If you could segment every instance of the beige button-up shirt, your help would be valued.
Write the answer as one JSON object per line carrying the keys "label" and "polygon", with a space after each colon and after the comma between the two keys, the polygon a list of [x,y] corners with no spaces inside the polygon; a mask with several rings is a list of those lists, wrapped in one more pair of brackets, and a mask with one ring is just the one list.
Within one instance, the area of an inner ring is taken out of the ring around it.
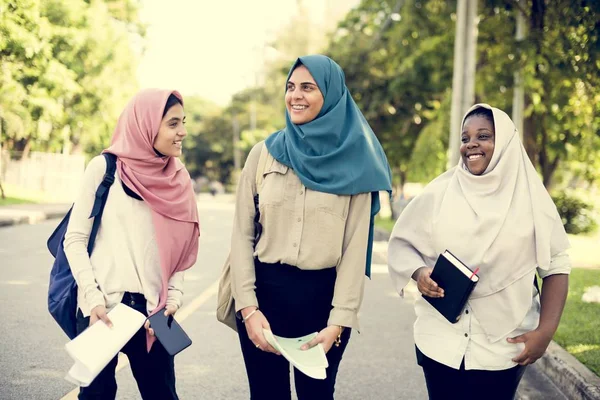
{"label": "beige button-up shirt", "polygon": [[350,196],[335,195],[307,189],[292,170],[268,155],[263,171],[263,181],[259,191],[260,221],[263,227],[261,238],[254,250],[254,196],[257,192],[256,181],[256,172],[264,142],[259,142],[251,151],[242,172],[238,187],[231,248],[232,291],[237,311],[249,306],[259,306],[255,293],[255,278],[254,257],[265,263],[283,263],[307,270],[315,270],[336,267],[337,273],[331,312],[328,324],[359,329],[357,314],[362,300],[364,286],[366,255],[371,207],[371,193],[366,193]]}

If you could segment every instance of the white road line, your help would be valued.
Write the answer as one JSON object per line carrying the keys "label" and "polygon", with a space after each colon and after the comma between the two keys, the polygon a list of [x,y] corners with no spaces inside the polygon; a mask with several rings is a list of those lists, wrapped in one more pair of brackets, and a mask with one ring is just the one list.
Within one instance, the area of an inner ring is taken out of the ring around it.
{"label": "white road line", "polygon": [[[176,319],[178,322],[182,322],[187,318],[217,293],[219,281],[217,280],[192,301],[192,302],[177,312]],[[119,359],[115,374],[117,373],[129,364],[127,357],[121,353],[119,353]],[[79,393],[79,386],[60,399],[61,400],[76,400]]]}

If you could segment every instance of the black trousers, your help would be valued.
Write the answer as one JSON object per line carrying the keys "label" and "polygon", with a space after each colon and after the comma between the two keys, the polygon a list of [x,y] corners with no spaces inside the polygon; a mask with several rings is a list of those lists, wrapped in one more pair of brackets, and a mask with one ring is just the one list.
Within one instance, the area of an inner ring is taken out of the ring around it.
{"label": "black trousers", "polygon": [[423,369],[430,400],[446,399],[477,400],[483,399],[490,400],[510,400],[514,399],[519,383],[527,367],[518,365],[509,369],[496,371],[478,370],[465,370],[463,359],[459,370],[444,365],[428,357],[416,347],[417,359],[418,363]]}
{"label": "black trousers", "polygon": [[[176,392],[174,362],[174,357],[170,356],[158,341],[154,342],[151,351],[147,353],[146,340],[146,330],[142,327],[120,351],[127,355],[130,363],[133,375],[136,381],[141,395],[144,400],[163,400],[178,399]],[[117,386],[115,375],[118,358],[114,357],[88,387],[81,387],[78,398],[84,400],[112,400],[116,398]],[[121,302],[147,315],[145,297],[140,294],[126,293]],[[89,325],[89,317],[84,317],[79,309],[77,315],[77,334],[83,332]]]}
{"label": "black trousers", "polygon": [[[284,264],[265,264],[256,260],[256,293],[260,308],[266,317],[275,335],[286,337],[298,337],[322,330],[326,327],[332,305],[333,292],[336,278],[336,268],[313,271],[301,270],[296,267]],[[250,396],[252,400],[291,400],[290,365],[284,357],[258,350],[248,337],[244,324],[238,319],[237,326],[250,388]],[[296,391],[299,400],[330,400],[334,398],[335,381],[341,359],[350,337],[351,329],[344,329],[339,347],[333,346],[327,354],[328,364],[326,380],[313,379],[294,368],[294,379]]]}

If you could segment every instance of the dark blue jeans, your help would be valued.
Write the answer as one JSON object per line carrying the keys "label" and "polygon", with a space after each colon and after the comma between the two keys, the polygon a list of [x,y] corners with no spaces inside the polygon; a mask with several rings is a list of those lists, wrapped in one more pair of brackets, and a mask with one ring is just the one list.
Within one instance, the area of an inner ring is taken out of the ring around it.
{"label": "dark blue jeans", "polygon": [[[275,335],[286,337],[298,337],[322,330],[326,327],[330,312],[336,276],[336,268],[312,271],[299,269],[293,266],[282,264],[266,264],[256,261],[256,293],[261,310],[267,319]],[[250,388],[251,400],[291,400],[290,365],[285,358],[256,348],[249,338],[245,327],[238,318],[237,326]],[[298,400],[332,400],[334,396],[335,383],[338,370],[343,354],[350,338],[351,329],[344,329],[339,347],[333,346],[327,354],[328,364],[326,380],[313,379],[294,368],[294,379]]]}
{"label": "dark blue jeans", "polygon": [[[126,354],[129,360],[133,375],[137,383],[141,395],[144,400],[167,400],[178,399],[176,392],[174,362],[174,357],[170,356],[158,341],[154,342],[151,351],[147,353],[146,340],[146,330],[142,327],[120,351]],[[88,387],[81,387],[78,398],[82,400],[112,400],[116,398],[117,386],[115,375],[118,358],[115,356]],[[126,292],[121,302],[147,315],[146,306],[146,300],[143,295]],[[77,315],[77,334],[83,332],[89,325],[89,317],[84,317],[79,309]]]}

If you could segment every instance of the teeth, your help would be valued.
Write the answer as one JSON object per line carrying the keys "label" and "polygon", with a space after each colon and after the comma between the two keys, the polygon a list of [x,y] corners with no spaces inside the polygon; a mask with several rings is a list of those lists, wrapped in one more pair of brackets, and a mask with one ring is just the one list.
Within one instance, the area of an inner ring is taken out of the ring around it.
{"label": "teeth", "polygon": [[297,110],[303,110],[307,108],[308,108],[308,106],[300,105],[292,105],[292,109]]}
{"label": "teeth", "polygon": [[473,160],[481,158],[483,156],[480,154],[475,154],[477,155],[472,155],[468,156],[469,161],[470,160]]}

